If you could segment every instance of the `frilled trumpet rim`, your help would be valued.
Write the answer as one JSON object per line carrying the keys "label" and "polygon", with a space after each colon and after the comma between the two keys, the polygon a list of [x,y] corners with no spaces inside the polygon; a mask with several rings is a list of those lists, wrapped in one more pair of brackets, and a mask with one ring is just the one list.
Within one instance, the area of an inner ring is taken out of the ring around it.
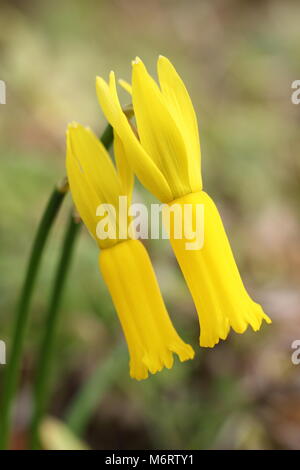
{"label": "frilled trumpet rim", "polygon": [[204,212],[203,222],[204,226],[200,228],[204,235],[203,246],[196,250],[187,250],[187,242],[192,241],[185,238],[175,238],[175,220],[172,212],[170,216],[169,234],[171,244],[196,306],[200,324],[200,346],[211,347],[227,337],[231,326],[236,333],[244,333],[249,324],[255,332],[260,329],[263,320],[271,324],[270,318],[263,311],[260,305],[253,301],[248,294],[241,279],[219,212],[213,201],[204,191],[186,195],[169,203],[171,209],[176,203],[183,208],[185,204],[191,205],[193,216],[188,220],[183,220],[184,225],[190,223],[193,230],[196,225],[196,205],[202,205]]}
{"label": "frilled trumpet rim", "polygon": [[162,298],[152,265],[146,250],[139,240],[127,240],[107,249],[101,250],[99,258],[100,270],[109,290],[121,323],[128,346],[130,357],[130,376],[138,380],[146,379],[149,372],[154,374],[164,367],[171,368],[173,364],[173,353],[176,353],[181,361],[185,361],[194,357],[194,352],[191,346],[183,342],[173,327]]}

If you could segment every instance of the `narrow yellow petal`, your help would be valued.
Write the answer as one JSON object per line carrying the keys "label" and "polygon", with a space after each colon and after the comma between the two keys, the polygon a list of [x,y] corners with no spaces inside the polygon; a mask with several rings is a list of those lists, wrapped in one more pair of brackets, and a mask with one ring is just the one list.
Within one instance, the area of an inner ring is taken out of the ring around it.
{"label": "narrow yellow petal", "polygon": [[182,137],[178,128],[165,103],[165,101],[156,83],[150,76],[141,60],[137,59],[133,64],[132,86],[133,90],[132,96],[135,115],[137,123],[138,133],[143,147],[151,157],[166,178],[172,190],[173,198],[177,198],[191,192],[191,188],[189,178],[189,174],[187,152]]}
{"label": "narrow yellow petal", "polygon": [[128,92],[128,94],[132,95],[132,86],[126,81],[122,79],[119,79],[118,82],[123,89]]}
{"label": "narrow yellow petal", "polygon": [[97,77],[96,84],[97,95],[104,114],[126,147],[126,155],[132,168],[143,185],[151,192],[164,202],[171,201],[173,198],[169,185],[162,173],[143,148],[133,132],[126,117],[122,111],[121,107],[118,100],[114,75],[110,74],[110,86],[101,77]]}
{"label": "narrow yellow petal", "polygon": [[[184,211],[184,204],[191,204],[194,209],[198,203],[204,205],[204,244],[202,248],[197,250],[186,250],[186,243],[190,241],[183,237],[179,239],[174,237],[175,219],[171,216],[170,237],[172,246],[197,308],[200,324],[200,346],[212,347],[227,336],[230,326],[238,333],[243,333],[249,325],[256,331],[260,328],[262,321],[271,322],[269,318],[263,311],[261,307],[250,298],[243,284],[230,247],[218,210],[210,197],[204,191],[190,194],[174,201],[170,205],[179,204]],[[195,220],[184,222],[195,224]]]}
{"label": "narrow yellow petal", "polygon": [[169,110],[177,124],[183,137],[187,152],[188,158],[190,183],[193,192],[201,191],[202,187],[200,160],[200,146],[197,119],[191,99],[182,80],[171,63],[166,57],[160,56],[158,60],[158,73],[161,89],[168,105]]}
{"label": "narrow yellow petal", "polygon": [[66,168],[70,189],[74,203],[79,214],[92,236],[96,239],[96,209],[100,202],[97,193],[91,188],[84,175],[77,159],[73,153],[70,138],[70,133],[68,129],[67,134],[67,145]]}
{"label": "narrow yellow petal", "polygon": [[118,202],[118,197],[121,192],[121,185],[115,168],[109,156],[107,151],[99,139],[94,135],[92,131],[78,124],[69,127],[70,140],[73,153],[79,163],[81,168],[87,179],[97,193],[100,201],[103,203],[109,203],[117,206]]}
{"label": "narrow yellow petal", "polygon": [[173,353],[177,354],[181,361],[192,359],[194,355],[192,348],[181,340],[173,326],[166,310],[149,257],[143,245],[137,240],[130,240],[101,251],[99,259],[100,269],[111,295],[126,337],[130,356],[130,375],[138,380],[146,378],[149,372],[153,374],[159,371],[164,367],[171,368],[173,364]]}
{"label": "narrow yellow petal", "polygon": [[[128,195],[132,190],[132,183],[133,176],[125,175],[125,171],[124,162],[120,174],[116,169],[103,145],[90,130],[78,124],[74,123],[68,127],[67,136],[67,153],[66,164],[68,177],[73,200],[82,219],[90,232],[101,248],[106,248],[112,246],[118,242],[119,238],[126,238],[129,218],[119,217],[119,196],[124,195]],[[104,208],[100,215],[97,210],[101,204],[105,204],[110,205]],[[116,150],[117,155],[120,159],[120,151]],[[99,232],[97,233],[98,223],[99,225]],[[100,229],[104,227],[105,233]],[[100,232],[104,237],[99,237]],[[126,177],[126,181],[121,180]]]}

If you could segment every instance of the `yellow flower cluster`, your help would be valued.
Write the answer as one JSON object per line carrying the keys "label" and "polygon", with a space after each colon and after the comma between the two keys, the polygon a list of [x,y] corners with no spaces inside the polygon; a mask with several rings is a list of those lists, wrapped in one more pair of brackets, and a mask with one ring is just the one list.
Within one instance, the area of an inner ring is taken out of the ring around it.
{"label": "yellow flower cluster", "polygon": [[[117,237],[104,240],[97,239],[98,205],[105,203],[110,204],[117,209],[111,216],[119,224],[118,209],[118,198],[124,194],[131,200],[134,173],[146,188],[160,200],[170,206],[190,204],[192,208],[189,225],[194,226],[197,204],[204,206],[204,245],[196,250],[186,250],[186,237],[176,238],[174,224],[171,219],[169,230],[171,244],[195,303],[200,321],[200,346],[211,347],[227,337],[231,326],[237,333],[243,333],[250,324],[255,331],[260,328],[262,321],[271,322],[260,306],[251,299],[245,289],[240,276],[218,211],[213,201],[202,189],[200,158],[200,147],[197,120],[191,100],[183,82],[168,59],[160,56],[158,60],[159,86],[150,76],[141,60],[137,58],[132,64],[132,85],[120,80],[120,84],[131,94],[138,136],[134,132],[119,102],[114,73],[110,72],[109,83],[97,76],[96,86],[98,98],[103,111],[114,132],[114,152],[116,167],[112,162],[106,150],[91,131],[77,124],[70,124],[67,133],[67,172],[74,202],[84,223],[101,248],[99,260],[101,272],[110,292],[126,338],[130,355],[130,375],[137,379],[143,379],[165,367],[172,368],[174,352],[178,355],[181,361],[194,358],[193,349],[181,340],[174,328],[165,307],[149,257],[143,245],[134,238],[121,239]],[[129,219],[123,222],[128,227]]]}

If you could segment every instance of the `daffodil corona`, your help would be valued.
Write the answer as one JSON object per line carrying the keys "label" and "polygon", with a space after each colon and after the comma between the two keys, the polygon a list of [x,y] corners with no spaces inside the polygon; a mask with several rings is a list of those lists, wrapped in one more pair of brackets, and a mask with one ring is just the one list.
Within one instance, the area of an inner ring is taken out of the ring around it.
{"label": "daffodil corona", "polygon": [[197,120],[191,100],[183,82],[168,59],[160,56],[158,60],[159,87],[151,77],[140,59],[133,60],[132,86],[120,80],[120,84],[131,94],[139,139],[135,135],[122,111],[117,95],[114,72],[110,74],[109,84],[98,76],[96,85],[99,102],[106,117],[124,143],[126,156],[132,168],[144,186],[158,198],[170,206],[191,204],[193,209],[190,220],[184,222],[194,225],[197,205],[202,205],[204,210],[204,245],[196,250],[188,250],[186,237],[175,238],[176,227],[171,218],[169,226],[170,241],[195,303],[200,321],[200,346],[212,347],[222,339],[226,339],[231,326],[237,333],[243,333],[250,324],[254,331],[259,329],[263,319],[268,323],[272,322],[259,305],[250,298],[242,282],[218,211],[213,201],[202,189],[200,161],[200,147]]}
{"label": "daffodil corona", "polygon": [[[75,123],[70,125],[67,131],[67,152],[66,163],[68,178],[73,199],[81,218],[100,247],[99,264],[101,272],[109,290],[120,320],[128,346],[130,357],[130,375],[139,380],[147,378],[148,372],[155,373],[164,367],[171,368],[173,364],[173,353],[177,354],[182,362],[194,357],[193,349],[182,341],[175,330],[167,313],[148,254],[141,242],[131,237],[128,229],[129,219],[118,220],[119,196],[126,196],[131,199],[133,183],[133,175],[127,163],[122,142],[116,132],[114,138],[114,152],[116,168],[113,164],[105,148],[90,130]],[[126,231],[127,238],[109,237],[103,239],[98,236],[97,228],[105,219],[104,213],[99,214],[98,209],[101,204],[111,205],[116,209],[107,216],[114,218],[115,225],[122,224],[121,232]]]}

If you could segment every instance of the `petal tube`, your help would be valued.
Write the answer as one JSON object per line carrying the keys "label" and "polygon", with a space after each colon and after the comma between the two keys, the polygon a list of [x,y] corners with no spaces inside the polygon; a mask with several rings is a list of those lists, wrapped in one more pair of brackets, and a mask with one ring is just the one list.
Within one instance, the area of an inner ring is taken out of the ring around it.
{"label": "petal tube", "polygon": [[194,357],[194,352],[190,345],[184,343],[178,335],[173,326],[166,310],[159,288],[152,265],[146,250],[139,240],[127,240],[107,249],[101,251],[99,259],[100,271],[109,290],[120,320],[128,346],[130,357],[130,377],[140,380],[147,378],[149,372],[154,374],[164,367],[171,368],[173,364],[173,353],[177,354],[182,362]]}
{"label": "petal tube", "polygon": [[[170,203],[168,207],[173,207],[176,203],[181,209],[183,214],[188,204],[192,207],[193,218],[183,216],[181,224],[185,225],[193,224],[192,230],[204,230],[204,242],[202,248],[195,250],[187,249],[187,245],[191,240],[187,240],[183,232],[183,237],[179,238],[175,237],[176,222],[174,212],[171,213],[169,229],[171,244],[184,276],[196,306],[200,323],[200,346],[212,347],[227,336],[231,327],[238,333],[243,333],[250,324],[254,331],[259,330],[263,319],[268,323],[272,322],[263,311],[260,305],[254,302],[249,296],[243,284],[219,213],[213,201],[204,191],[187,195]],[[202,205],[204,212],[203,223],[202,227],[196,227],[196,205]]]}

